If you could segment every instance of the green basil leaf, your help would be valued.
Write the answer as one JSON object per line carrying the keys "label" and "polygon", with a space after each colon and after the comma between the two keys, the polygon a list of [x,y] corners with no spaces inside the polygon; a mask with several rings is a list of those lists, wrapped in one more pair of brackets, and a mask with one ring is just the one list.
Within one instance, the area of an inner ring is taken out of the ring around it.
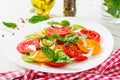
{"label": "green basil leaf", "polygon": [[[57,64],[58,63],[66,62],[69,63],[73,61],[69,58],[71,57],[69,57],[60,49],[56,49],[55,52],[55,56]],[[57,56],[57,57],[56,58],[56,56]]]}
{"label": "green basil leaf", "polygon": [[59,22],[51,21],[53,22],[48,22],[48,24],[52,26],[55,25],[60,25],[60,23]]}
{"label": "green basil leaf", "polygon": [[56,34],[52,34],[52,35],[47,37],[47,39],[52,40],[57,39],[55,40],[60,40],[60,41],[64,42],[64,37],[62,37]]}
{"label": "green basil leaf", "polygon": [[17,27],[17,26],[15,23],[11,22],[2,22],[6,27],[11,28],[13,29]]}
{"label": "green basil leaf", "polygon": [[40,48],[42,51],[48,58],[53,59],[54,58],[54,54],[56,54],[52,51],[53,50],[47,47],[40,47]]}
{"label": "green basil leaf", "polygon": [[32,16],[29,20],[29,22],[34,24],[35,23],[41,22],[42,21],[47,20],[47,18],[43,16],[37,15],[36,16]]}
{"label": "green basil leaf", "polygon": [[75,43],[79,38],[79,36],[74,34],[69,34],[65,36],[65,42],[71,42]]}
{"label": "green basil leaf", "polygon": [[59,23],[63,26],[70,26],[70,22],[66,20],[63,20]]}
{"label": "green basil leaf", "polygon": [[60,56],[56,62],[59,63],[68,62],[66,63],[71,63],[72,61],[68,56],[64,55],[62,56]]}

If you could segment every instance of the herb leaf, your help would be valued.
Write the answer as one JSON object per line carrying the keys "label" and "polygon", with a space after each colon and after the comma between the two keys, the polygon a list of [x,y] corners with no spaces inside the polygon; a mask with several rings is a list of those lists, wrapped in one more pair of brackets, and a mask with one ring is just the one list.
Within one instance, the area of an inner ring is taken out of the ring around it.
{"label": "herb leaf", "polygon": [[79,38],[79,36],[75,34],[69,34],[65,36],[65,38],[60,36],[56,34],[52,34],[51,36],[45,37],[50,40],[55,40],[53,39],[59,40],[63,42],[71,42],[75,43]]}
{"label": "herb leaf", "polygon": [[61,22],[51,21],[53,22],[48,22],[48,24],[52,26],[55,25],[68,26],[70,26],[70,22],[66,20],[62,20]]}
{"label": "herb leaf", "polygon": [[57,63],[68,62],[68,63],[72,62],[70,58],[71,57],[69,57],[60,49],[56,49],[55,52],[55,57],[53,58],[55,58]]}
{"label": "herb leaf", "polygon": [[60,23],[59,22],[51,21],[53,22],[49,22],[47,23],[51,26],[56,25],[60,25]]}
{"label": "herb leaf", "polygon": [[64,42],[64,37],[62,37],[56,34],[51,34],[53,35],[46,37],[50,40],[55,40],[53,39],[59,40],[63,42]]}
{"label": "herb leaf", "polygon": [[52,62],[56,62],[59,63],[66,62],[70,63],[71,61],[71,60],[62,50],[58,49],[57,51],[53,52],[52,49],[51,49],[47,47],[40,47],[40,48],[45,55],[49,58],[50,58],[51,63]]}
{"label": "herb leaf", "polygon": [[70,22],[66,20],[63,20],[59,23],[63,26],[69,26],[70,24]]}
{"label": "herb leaf", "polygon": [[50,48],[46,47],[40,47],[40,48],[42,51],[48,58],[53,59],[54,57],[54,53]]}
{"label": "herb leaf", "polygon": [[47,20],[47,18],[43,16],[37,15],[36,16],[32,16],[29,20],[29,22],[34,24],[42,21]]}
{"label": "herb leaf", "polygon": [[11,22],[2,22],[6,27],[11,28],[13,29],[17,27],[17,26],[15,23]]}
{"label": "herb leaf", "polygon": [[80,37],[74,34],[69,34],[65,36],[65,41],[67,42],[71,42],[75,43],[79,38]]}

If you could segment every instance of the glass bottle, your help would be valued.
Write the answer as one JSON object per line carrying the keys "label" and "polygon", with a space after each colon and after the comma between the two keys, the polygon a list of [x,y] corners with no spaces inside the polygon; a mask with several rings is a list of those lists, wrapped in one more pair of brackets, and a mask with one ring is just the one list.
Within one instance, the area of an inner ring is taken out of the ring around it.
{"label": "glass bottle", "polygon": [[64,0],[63,11],[64,16],[75,16],[76,12],[76,0]]}
{"label": "glass bottle", "polygon": [[118,37],[120,38],[120,9],[119,4],[120,6],[120,0],[102,0],[101,7],[102,21],[103,24],[110,30],[113,35],[113,36]]}
{"label": "glass bottle", "polygon": [[55,0],[31,0],[31,2],[36,13],[43,16],[49,17],[49,14],[55,3]]}

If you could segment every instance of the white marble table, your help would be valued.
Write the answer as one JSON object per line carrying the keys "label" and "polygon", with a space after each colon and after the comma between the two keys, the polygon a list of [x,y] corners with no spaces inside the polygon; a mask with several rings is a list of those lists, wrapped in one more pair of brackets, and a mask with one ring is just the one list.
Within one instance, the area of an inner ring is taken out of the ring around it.
{"label": "white marble table", "polygon": [[[13,70],[24,69],[24,68],[12,62],[8,59],[7,58],[4,51],[5,45],[4,45],[9,38],[13,36],[11,32],[16,32],[16,29],[15,31],[13,30],[8,29],[3,26],[1,22],[4,21],[13,21],[18,23],[20,27],[28,25],[28,23],[23,24],[20,22],[20,18],[27,18],[34,14],[29,12],[30,8],[31,10],[31,5],[29,0],[0,0],[0,72],[10,71]],[[84,18],[92,20],[97,22],[102,23],[100,11],[100,0],[76,0],[77,2],[77,12],[76,17],[79,17],[80,19]],[[51,12],[51,14],[55,17],[63,17],[62,11],[63,1],[64,0],[56,0],[56,3],[54,7]],[[116,37],[114,37],[115,44],[114,46],[114,50],[120,47],[120,38]]]}

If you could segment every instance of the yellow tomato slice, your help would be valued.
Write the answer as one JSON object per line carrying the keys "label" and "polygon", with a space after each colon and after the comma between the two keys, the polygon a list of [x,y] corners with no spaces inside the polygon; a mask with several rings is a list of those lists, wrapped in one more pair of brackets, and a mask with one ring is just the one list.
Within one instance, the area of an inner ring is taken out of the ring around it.
{"label": "yellow tomato slice", "polygon": [[54,52],[56,49],[62,49],[62,46],[60,45],[55,45],[53,49]]}
{"label": "yellow tomato slice", "polygon": [[99,54],[101,50],[101,46],[100,43],[94,40],[89,39],[85,39],[85,40],[87,43],[86,49],[87,48],[92,48],[93,49],[93,53],[92,56],[95,56]]}
{"label": "yellow tomato slice", "polygon": [[38,51],[32,52],[30,52],[30,56],[34,61],[43,63],[44,62],[48,62],[49,58],[45,55],[44,56],[44,52],[43,54],[41,50]]}

